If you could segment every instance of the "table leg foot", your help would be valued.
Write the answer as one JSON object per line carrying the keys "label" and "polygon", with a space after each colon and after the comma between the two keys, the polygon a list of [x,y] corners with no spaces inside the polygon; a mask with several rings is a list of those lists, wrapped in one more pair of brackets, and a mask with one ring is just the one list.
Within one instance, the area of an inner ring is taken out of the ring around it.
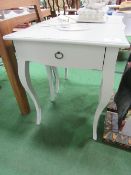
{"label": "table leg foot", "polygon": [[99,117],[101,113],[103,108],[100,108],[99,105],[95,114],[93,125],[93,139],[96,140],[97,140],[97,128]]}
{"label": "table leg foot", "polygon": [[37,118],[36,123],[38,125],[40,125],[41,121],[41,114],[42,116],[41,112],[41,108],[38,108],[37,111],[37,115],[36,120]]}

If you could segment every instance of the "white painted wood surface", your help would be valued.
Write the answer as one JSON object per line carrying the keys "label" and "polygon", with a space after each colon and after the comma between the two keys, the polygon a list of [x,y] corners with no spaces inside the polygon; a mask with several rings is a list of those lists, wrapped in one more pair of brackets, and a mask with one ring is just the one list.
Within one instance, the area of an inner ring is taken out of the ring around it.
{"label": "white painted wood surface", "polygon": [[129,47],[129,43],[125,37],[124,30],[125,27],[122,21],[122,16],[108,16],[107,22],[105,23],[76,23],[77,18],[77,14],[76,16],[67,17],[69,20],[69,24],[66,20],[65,22],[65,16],[62,20],[62,17],[53,18],[49,20],[42,22],[30,27],[31,28],[24,29],[16,33],[10,34],[3,38],[7,39],[16,40],[22,41],[20,40],[29,41],[49,42],[51,43],[55,42],[60,43],[80,44],[87,45],[87,44],[91,45],[108,46],[122,48]]}
{"label": "white painted wood surface", "polygon": [[[27,73],[22,74],[27,69],[23,68],[26,66],[25,62],[32,61],[36,61],[45,65],[50,66],[59,66],[68,68],[69,67],[85,68],[102,70],[102,79],[100,97],[98,106],[95,115],[93,125],[93,139],[96,140],[97,138],[97,128],[100,115],[103,110],[107,104],[111,96],[113,87],[115,66],[119,48],[128,48],[129,44],[125,36],[124,31],[124,26],[122,22],[122,17],[118,16],[110,16],[107,22],[99,24],[85,23],[87,24],[80,23],[76,23],[77,17],[78,16],[60,17],[55,18],[30,27],[19,32],[8,35],[3,38],[9,40],[13,40],[15,45],[16,53],[19,65],[19,75],[23,85],[31,97],[35,105],[37,113],[37,123],[40,124],[41,114],[41,109],[36,95],[31,87],[31,83],[30,78]],[[54,99],[55,93],[54,87],[52,83],[52,97]],[[48,79],[51,80],[50,73],[49,74]],[[57,81],[57,89],[59,83]],[[66,17],[69,20],[65,20]]]}

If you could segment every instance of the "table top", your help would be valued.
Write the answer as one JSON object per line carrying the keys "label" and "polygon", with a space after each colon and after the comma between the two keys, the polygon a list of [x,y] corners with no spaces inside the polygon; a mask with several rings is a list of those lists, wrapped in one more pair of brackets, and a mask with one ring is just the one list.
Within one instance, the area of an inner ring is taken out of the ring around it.
{"label": "table top", "polygon": [[61,16],[39,23],[28,28],[5,36],[4,37],[5,40],[12,40],[27,41],[31,41],[48,42],[77,44],[95,45],[111,47],[128,48],[129,46],[129,42],[128,42],[124,32],[124,27],[125,27],[122,21],[122,17],[120,16],[108,16],[107,21],[104,23],[78,23],[77,20],[78,16],[76,15],[71,15],[66,16],[62,15]]}

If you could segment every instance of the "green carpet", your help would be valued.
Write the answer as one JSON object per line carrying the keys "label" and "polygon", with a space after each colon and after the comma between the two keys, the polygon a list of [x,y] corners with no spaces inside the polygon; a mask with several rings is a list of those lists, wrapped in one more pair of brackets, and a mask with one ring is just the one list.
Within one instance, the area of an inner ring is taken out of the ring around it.
{"label": "green carpet", "polygon": [[[130,175],[131,171],[131,156],[130,152],[110,145],[107,145],[102,142],[103,126],[105,112],[103,112],[99,123],[98,134],[99,137],[97,142],[92,140],[92,124],[95,111],[97,106],[100,82],[101,78],[101,73],[96,71],[86,70],[69,69],[69,76],[68,80],[64,80],[64,70],[59,68],[60,78],[60,92],[57,97],[55,102],[51,103],[49,99],[49,88],[45,69],[42,65],[36,64],[31,64],[31,72],[32,82],[39,95],[42,108],[42,122],[40,126],[36,126],[35,121],[35,110],[32,102],[30,99],[31,113],[27,116],[23,117],[19,114],[19,110],[14,96],[6,75],[4,68],[0,66],[0,84],[2,87],[0,90],[0,162],[0,175],[106,175]],[[116,73],[115,78],[114,89],[117,90],[121,77],[121,73]],[[122,72],[124,68],[125,62],[117,62],[116,72]]]}

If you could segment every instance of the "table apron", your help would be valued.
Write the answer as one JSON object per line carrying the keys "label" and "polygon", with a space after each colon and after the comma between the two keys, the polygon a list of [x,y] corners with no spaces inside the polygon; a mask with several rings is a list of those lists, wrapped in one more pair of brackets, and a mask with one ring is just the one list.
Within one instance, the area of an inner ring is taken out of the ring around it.
{"label": "table apron", "polygon": [[14,41],[14,43],[16,50],[16,55],[17,59],[22,59],[26,61],[36,61],[40,63],[42,63],[46,65],[62,67],[82,68],[93,69],[102,70],[104,59],[105,51],[105,47],[100,46],[76,44],[55,43],[30,41]]}

